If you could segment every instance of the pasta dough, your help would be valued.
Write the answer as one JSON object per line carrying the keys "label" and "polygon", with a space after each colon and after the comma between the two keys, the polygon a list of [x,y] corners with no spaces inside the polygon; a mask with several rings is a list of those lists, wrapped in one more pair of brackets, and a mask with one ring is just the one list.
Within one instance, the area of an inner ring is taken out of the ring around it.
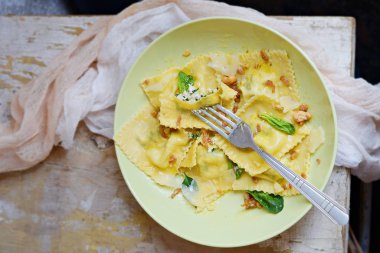
{"label": "pasta dough", "polygon": [[[191,145],[188,140],[181,138],[182,133],[178,134],[174,134],[167,138],[162,137],[160,133],[160,125],[158,120],[151,116],[151,113],[154,108],[150,104],[143,109],[117,133],[114,139],[116,143],[129,159],[133,163],[160,185],[172,187],[178,187],[179,185],[176,174],[180,163],[184,158]],[[170,166],[168,166],[170,157],[175,157],[175,162]]]}
{"label": "pasta dough", "polygon": [[[263,59],[261,51],[250,52],[245,54],[242,54],[240,58],[241,64],[245,69],[245,74],[241,76],[239,86],[242,92],[243,102],[248,100],[254,95],[260,94],[272,98],[277,101],[284,96],[289,96],[296,100],[299,100],[298,89],[296,85],[294,73],[289,59],[286,52],[282,50],[265,50],[264,53],[268,57],[267,61]],[[273,82],[274,88],[273,90],[271,86],[266,85],[267,80]]]}
{"label": "pasta dough", "polygon": [[[115,135],[115,142],[128,158],[134,164],[158,184],[175,189],[181,187],[184,178],[189,177],[195,181],[198,189],[195,193],[186,193],[187,200],[199,210],[210,208],[213,202],[227,192],[253,190],[262,191],[286,196],[299,194],[253,150],[236,148],[221,136],[212,132],[209,126],[192,114],[191,110],[210,105],[219,104],[230,110],[237,109],[237,115],[252,128],[255,143],[306,179],[309,174],[311,155],[324,143],[324,132],[322,127],[311,126],[307,121],[296,124],[293,120],[293,113],[298,111],[301,104],[293,68],[286,52],[282,50],[261,50],[237,54],[215,53],[196,57],[185,66],[171,68],[156,76],[143,80],[141,86],[147,96],[150,104],[144,108]],[[263,113],[294,123],[295,132],[291,134],[280,131],[259,115]],[[227,76],[232,83],[224,83]],[[241,175],[236,173],[237,169],[243,171]]]}

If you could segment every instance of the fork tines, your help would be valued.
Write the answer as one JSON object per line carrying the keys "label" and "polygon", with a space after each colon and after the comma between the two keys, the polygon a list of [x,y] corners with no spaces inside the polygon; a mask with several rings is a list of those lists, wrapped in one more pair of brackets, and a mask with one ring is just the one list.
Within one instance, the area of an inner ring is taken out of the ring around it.
{"label": "fork tines", "polygon": [[[211,106],[202,108],[198,110],[193,110],[192,112],[209,126],[216,131],[225,138],[229,138],[228,137],[241,121],[242,120],[233,113],[220,105]],[[210,119],[214,122],[212,122],[206,118]],[[230,119],[226,117],[227,115]],[[212,123],[215,122],[216,124]]]}

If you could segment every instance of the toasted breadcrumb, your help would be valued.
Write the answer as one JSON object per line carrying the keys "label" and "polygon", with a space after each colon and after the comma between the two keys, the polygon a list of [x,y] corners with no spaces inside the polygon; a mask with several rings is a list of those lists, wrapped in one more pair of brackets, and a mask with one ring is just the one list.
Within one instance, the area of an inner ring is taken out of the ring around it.
{"label": "toasted breadcrumb", "polygon": [[235,103],[232,110],[233,113],[236,113],[238,109],[238,105],[239,104]]}
{"label": "toasted breadcrumb", "polygon": [[280,78],[280,79],[285,86],[290,86],[290,82],[286,77],[282,75]]}
{"label": "toasted breadcrumb", "polygon": [[240,75],[243,75],[244,74],[244,70],[243,66],[239,66],[237,69],[237,73]]}
{"label": "toasted breadcrumb", "polygon": [[166,127],[162,125],[160,125],[159,130],[160,135],[164,138],[167,139],[169,136],[171,131],[170,128]]}
{"label": "toasted breadcrumb", "polygon": [[244,203],[242,205],[245,209],[258,208],[262,208],[261,204],[252,197],[249,193],[245,192],[244,195]]}
{"label": "toasted breadcrumb", "polygon": [[236,86],[232,88],[236,91],[237,91],[237,93],[234,99],[234,105],[232,110],[234,114],[235,113],[236,113],[239,107],[239,104],[241,100],[241,97],[242,91]]}
{"label": "toasted breadcrumb", "polygon": [[183,51],[182,55],[183,57],[187,57],[191,55],[191,54],[190,50],[187,49]]}
{"label": "toasted breadcrumb", "polygon": [[258,124],[256,126],[256,131],[257,133],[261,132],[261,126],[262,125]]}
{"label": "toasted breadcrumb", "polygon": [[176,121],[176,126],[179,127],[180,127],[181,122],[182,118],[181,115],[179,115]]}
{"label": "toasted breadcrumb", "polygon": [[171,195],[170,197],[173,199],[181,192],[181,188],[178,188],[174,189],[174,190]]}
{"label": "toasted breadcrumb", "polygon": [[271,88],[272,89],[272,93],[276,92],[275,91],[275,85],[271,80],[267,80],[265,83],[265,85]]}
{"label": "toasted breadcrumb", "polygon": [[204,129],[200,130],[202,131],[202,144],[207,147],[210,143],[211,145],[213,144],[208,131]]}
{"label": "toasted breadcrumb", "polygon": [[277,104],[277,103],[273,105],[274,109],[278,111],[283,112],[284,108],[284,107],[279,104]]}
{"label": "toasted breadcrumb", "polygon": [[302,111],[307,112],[309,108],[307,104],[302,104],[299,106],[299,110]]}
{"label": "toasted breadcrumb", "polygon": [[269,60],[269,57],[265,50],[261,50],[260,53],[262,59],[266,62],[270,61]]}
{"label": "toasted breadcrumb", "polygon": [[151,112],[151,116],[156,119],[158,118],[159,111],[158,110],[154,110]]}
{"label": "toasted breadcrumb", "polygon": [[290,158],[291,160],[295,160],[298,156],[298,152],[294,150],[290,150],[289,154],[290,152]]}
{"label": "toasted breadcrumb", "polygon": [[297,111],[293,113],[293,118],[296,123],[300,125],[303,125],[306,121],[310,120],[312,116],[309,112],[301,111]]}
{"label": "toasted breadcrumb", "polygon": [[232,75],[230,76],[223,76],[222,81],[222,82],[231,87],[232,86],[235,84],[236,84],[237,80],[236,76]]}
{"label": "toasted breadcrumb", "polygon": [[168,161],[170,166],[172,166],[176,163],[177,159],[174,155],[170,155],[169,160]]}
{"label": "toasted breadcrumb", "polygon": [[252,180],[253,184],[258,184],[259,182],[258,178],[254,177],[252,177]]}

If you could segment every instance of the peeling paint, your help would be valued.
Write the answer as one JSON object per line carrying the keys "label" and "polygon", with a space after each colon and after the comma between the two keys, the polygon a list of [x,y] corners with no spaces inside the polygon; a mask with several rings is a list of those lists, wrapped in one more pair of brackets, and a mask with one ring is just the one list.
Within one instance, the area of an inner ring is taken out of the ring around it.
{"label": "peeling paint", "polygon": [[33,72],[24,70],[22,71],[21,72],[31,77],[32,78],[36,77],[38,75]]}
{"label": "peeling paint", "polygon": [[[123,228],[132,227],[132,225],[125,221],[123,222],[114,222],[105,220],[95,215],[91,215],[80,210],[76,210],[67,216],[61,226],[61,231],[56,237],[52,239],[52,246],[51,251],[54,252],[115,252],[125,252],[135,247],[135,245],[144,239],[144,236],[137,234],[133,235],[129,234],[113,234]],[[73,226],[73,221],[74,221],[82,225],[80,226]]]}
{"label": "peeling paint", "polygon": [[81,34],[84,30],[83,28],[79,27],[68,26],[64,26],[63,32],[70,35],[77,35]]}
{"label": "peeling paint", "polygon": [[3,80],[0,79],[0,89],[8,89],[14,87],[12,85],[8,83]]}
{"label": "peeling paint", "polygon": [[6,56],[5,61],[6,59],[6,63],[4,65],[0,65],[0,68],[8,70],[12,70],[13,64],[13,57],[11,56]]}
{"label": "peeling paint", "polygon": [[24,56],[17,58],[18,61],[23,64],[36,65],[42,67],[46,67],[46,64],[42,61],[41,61],[34,57],[30,56]]}
{"label": "peeling paint", "polygon": [[9,76],[13,79],[18,81],[23,84],[26,84],[30,82],[31,78],[16,74],[10,74]]}
{"label": "peeling paint", "polygon": [[9,71],[0,71],[0,74],[4,74],[9,76],[10,78],[15,80],[21,83],[21,84],[25,84],[29,83],[32,78],[24,76],[17,74],[13,74]]}
{"label": "peeling paint", "polygon": [[55,43],[48,45],[47,49],[48,48],[49,49],[56,49],[61,50],[65,48],[65,45],[61,43]]}

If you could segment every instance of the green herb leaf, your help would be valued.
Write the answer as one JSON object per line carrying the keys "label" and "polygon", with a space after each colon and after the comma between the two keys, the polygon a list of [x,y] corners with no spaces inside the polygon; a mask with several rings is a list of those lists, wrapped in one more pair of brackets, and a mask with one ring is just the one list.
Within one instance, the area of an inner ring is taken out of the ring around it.
{"label": "green herb leaf", "polygon": [[201,133],[200,132],[196,132],[194,133],[189,133],[188,136],[189,139],[198,139],[196,138],[200,137]]}
{"label": "green herb leaf", "polygon": [[236,179],[240,179],[240,178],[242,175],[244,171],[244,169],[238,167],[237,164],[236,165],[233,161],[229,160],[228,161],[228,169],[233,169],[236,177]]}
{"label": "green herb leaf", "polygon": [[236,166],[236,164],[235,164],[230,160],[228,160],[228,169],[233,169],[235,165]]}
{"label": "green herb leaf", "polygon": [[281,131],[290,135],[293,135],[295,132],[295,128],[293,124],[275,116],[266,113],[263,113],[259,114],[259,117],[265,120],[271,125],[275,128]]}
{"label": "green herb leaf", "polygon": [[183,181],[182,184],[188,187],[190,186],[193,180],[194,179],[186,175],[186,173],[184,173],[184,177],[185,176]]}
{"label": "green herb leaf", "polygon": [[235,171],[235,173],[236,179],[240,179],[240,178],[242,175],[244,171],[245,170],[241,168],[237,168]]}
{"label": "green herb leaf", "polygon": [[188,91],[190,86],[194,85],[194,81],[193,76],[187,74],[181,71],[178,74],[178,81],[177,83],[179,91],[180,94],[184,92],[184,91]]}
{"label": "green herb leaf", "polygon": [[271,194],[260,191],[246,191],[257,201],[268,211],[275,214],[280,212],[283,210],[284,204],[284,200],[282,196],[278,195]]}

